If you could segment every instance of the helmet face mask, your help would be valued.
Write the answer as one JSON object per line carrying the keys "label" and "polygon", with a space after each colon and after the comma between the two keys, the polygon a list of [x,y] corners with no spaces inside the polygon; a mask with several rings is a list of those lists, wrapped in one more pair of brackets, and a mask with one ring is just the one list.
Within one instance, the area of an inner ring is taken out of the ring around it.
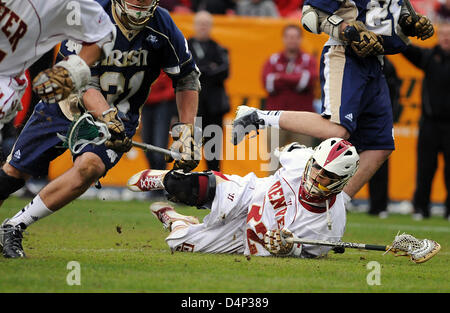
{"label": "helmet face mask", "polygon": [[126,27],[133,30],[139,30],[143,28],[153,16],[156,9],[158,5],[160,0],[151,0],[150,5],[134,4],[131,3],[126,0],[114,0],[116,11],[124,25]]}
{"label": "helmet face mask", "polygon": [[307,203],[315,204],[322,203],[341,192],[350,179],[357,170],[359,163],[359,157],[355,149],[351,144],[344,140],[339,138],[332,138],[326,140],[316,147],[315,151],[308,161],[303,174],[300,189],[300,198]]}

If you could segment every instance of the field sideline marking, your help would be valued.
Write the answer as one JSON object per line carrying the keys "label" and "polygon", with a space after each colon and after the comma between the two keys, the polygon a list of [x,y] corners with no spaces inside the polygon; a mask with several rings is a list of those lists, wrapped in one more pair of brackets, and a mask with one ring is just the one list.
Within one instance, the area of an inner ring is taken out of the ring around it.
{"label": "field sideline marking", "polygon": [[350,222],[348,223],[347,224],[347,229],[351,227],[364,228],[370,227],[373,228],[377,228],[379,229],[384,228],[403,231],[405,230],[420,231],[433,232],[437,232],[450,233],[450,227],[436,226],[427,226],[405,225],[400,225],[396,224],[382,225],[377,224],[375,225],[370,223],[364,224],[366,223],[354,223]]}

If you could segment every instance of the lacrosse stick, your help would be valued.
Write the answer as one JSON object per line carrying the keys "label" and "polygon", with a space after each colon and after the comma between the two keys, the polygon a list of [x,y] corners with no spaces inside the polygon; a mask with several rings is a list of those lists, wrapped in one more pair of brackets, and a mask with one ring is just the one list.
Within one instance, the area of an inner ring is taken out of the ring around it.
{"label": "lacrosse stick", "polygon": [[[97,145],[101,145],[111,138],[107,125],[103,122],[95,121],[91,114],[85,113],[75,118],[70,126],[66,136],[57,133],[57,135],[63,142],[63,146],[69,149],[74,154],[80,153],[84,147],[90,144]],[[152,151],[165,154],[171,156],[173,159],[178,160],[182,158],[180,153],[148,144],[133,141],[132,145],[145,151]]]}
{"label": "lacrosse stick", "polygon": [[419,19],[419,18],[414,8],[410,2],[409,0],[404,0],[406,7],[411,16],[414,23],[418,21]]}
{"label": "lacrosse stick", "polygon": [[397,256],[409,256],[412,262],[417,263],[422,263],[427,261],[439,252],[441,247],[437,242],[427,239],[420,240],[410,235],[404,233],[401,235],[397,234],[391,245],[385,245],[387,246],[368,244],[344,242],[335,242],[316,240],[299,238],[297,237],[281,237],[288,243],[295,243],[326,246],[342,248],[347,248],[382,251],[390,252]]}

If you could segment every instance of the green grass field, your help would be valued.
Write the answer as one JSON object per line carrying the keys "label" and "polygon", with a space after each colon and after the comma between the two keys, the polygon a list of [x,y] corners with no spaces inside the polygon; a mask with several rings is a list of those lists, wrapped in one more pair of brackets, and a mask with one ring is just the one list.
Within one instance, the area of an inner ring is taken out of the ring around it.
{"label": "green grass field", "polygon": [[[0,292],[146,292],[229,293],[248,292],[263,293],[324,292],[450,292],[449,252],[450,236],[450,223],[438,217],[419,222],[411,220],[410,216],[393,215],[384,221],[361,213],[349,213],[347,229],[344,241],[384,244],[390,243],[398,230],[408,232],[419,238],[429,238],[438,241],[442,247],[441,252],[427,263],[417,265],[403,257],[395,257],[374,251],[347,250],[345,254],[336,255],[332,253],[326,258],[317,260],[252,257],[249,261],[244,255],[211,255],[176,252],[172,254],[164,240],[168,233],[162,229],[161,224],[149,213],[147,201],[114,202],[87,200],[77,200],[59,212],[29,227],[23,243],[28,259],[12,260],[0,258]],[[5,202],[1,209],[1,219],[11,216],[26,204],[28,200],[12,198]],[[80,285],[68,286],[66,279],[71,270],[66,268],[69,261],[77,261],[80,265]],[[371,271],[366,265],[373,260],[381,264],[380,285],[368,285],[366,278]],[[209,212],[190,208],[178,207],[182,213],[202,217]]]}

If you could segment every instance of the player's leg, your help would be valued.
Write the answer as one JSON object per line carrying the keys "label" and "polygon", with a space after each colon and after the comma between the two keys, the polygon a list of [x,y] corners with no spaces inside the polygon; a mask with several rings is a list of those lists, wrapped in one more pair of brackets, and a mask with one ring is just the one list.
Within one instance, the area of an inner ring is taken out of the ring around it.
{"label": "player's leg", "polygon": [[450,132],[450,125],[447,125],[447,123],[443,123],[439,125],[441,129],[440,134],[441,147],[443,147],[444,163],[444,177],[447,194],[445,202],[445,207],[444,218],[450,220],[450,163],[450,139],[448,135]]}
{"label": "player's leg", "polygon": [[223,181],[223,178],[211,171],[184,173],[182,171],[164,170],[152,170],[148,169],[135,174],[129,179],[127,185],[130,190],[135,191],[143,191],[160,190],[164,189],[167,191],[169,200],[182,203],[187,205],[200,207],[214,199],[216,186]]}
{"label": "player's leg", "polygon": [[[387,159],[395,148],[394,141],[392,107],[390,102],[389,91],[386,81],[382,72],[382,68],[377,58],[365,59],[362,61],[356,61],[349,58],[344,70],[343,83],[343,90],[359,88],[359,92],[353,95],[357,97],[349,97],[346,92],[343,93],[342,100],[343,105],[340,110],[342,124],[347,125],[346,128],[352,128],[351,135],[349,141],[360,151],[360,165],[357,171],[343,190],[348,196],[352,197],[366,184],[379,168]],[[355,80],[360,84],[355,85]],[[357,62],[363,62],[362,65]]]}
{"label": "player's leg", "polygon": [[436,126],[434,121],[422,120],[420,123],[418,140],[417,145],[417,164],[416,185],[416,189],[414,193],[413,204],[415,213],[413,217],[416,219],[420,219],[429,217],[431,188],[433,180],[438,164],[438,154],[440,146],[439,138],[440,134],[440,130]]}
{"label": "player's leg", "polygon": [[[37,177],[47,176],[48,168],[50,162],[66,150],[59,147],[62,143],[55,133],[64,133],[68,129],[70,122],[62,114],[57,104],[49,105],[41,102],[37,104],[35,110],[19,136],[7,161],[2,168],[4,174],[0,175],[0,182],[3,193],[2,199],[5,199],[16,189],[23,185],[26,179],[32,176]],[[0,245],[3,249],[3,256],[12,258],[25,256],[22,246],[22,232],[26,228],[28,223],[31,223],[52,213],[42,202],[38,195],[33,201],[18,212],[12,217],[6,219],[2,224],[0,228]]]}
{"label": "player's leg", "polygon": [[75,160],[73,167],[68,170],[60,176],[55,179],[48,184],[40,191],[39,195],[49,209],[54,212],[58,210],[81,195],[105,173],[105,166],[101,158],[95,154],[89,152],[83,154]]}
{"label": "player's leg", "polygon": [[[243,253],[244,249],[244,233],[246,221],[246,207],[243,206],[235,207],[230,206],[226,207],[222,205],[220,207],[221,215],[215,213],[219,208],[217,205],[213,206],[210,214],[205,217],[204,222],[200,224],[196,217],[182,215],[175,211],[173,207],[169,204],[164,202],[156,202],[150,206],[151,213],[171,232],[166,239],[168,246],[174,251],[212,253]],[[223,215],[233,216],[226,219]],[[235,213],[240,209],[240,214]]]}
{"label": "player's leg", "polygon": [[375,173],[382,164],[386,161],[390,154],[391,154],[392,150],[367,150],[359,153],[360,157],[360,162],[358,170],[345,187],[343,191],[352,198],[370,179]]}
{"label": "player's leg", "polygon": [[25,186],[25,182],[30,178],[30,175],[22,172],[13,167],[9,163],[5,163],[0,170],[0,207],[6,199],[12,194],[20,189]]}

